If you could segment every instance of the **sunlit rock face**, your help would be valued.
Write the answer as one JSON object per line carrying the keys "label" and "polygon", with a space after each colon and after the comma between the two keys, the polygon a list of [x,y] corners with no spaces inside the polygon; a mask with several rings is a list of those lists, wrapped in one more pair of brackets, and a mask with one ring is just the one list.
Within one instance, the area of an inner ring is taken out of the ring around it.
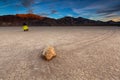
{"label": "sunlit rock face", "polygon": [[43,17],[38,15],[32,14],[16,14],[16,16],[21,18],[28,19],[36,19],[41,20],[45,18]]}

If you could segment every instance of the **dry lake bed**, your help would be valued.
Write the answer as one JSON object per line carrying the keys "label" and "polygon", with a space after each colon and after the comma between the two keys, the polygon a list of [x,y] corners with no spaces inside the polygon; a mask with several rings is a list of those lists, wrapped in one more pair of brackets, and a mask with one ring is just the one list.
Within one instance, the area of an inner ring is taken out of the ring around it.
{"label": "dry lake bed", "polygon": [[[0,27],[0,80],[120,80],[120,27],[113,27],[105,26],[103,27],[30,27],[30,31],[26,32],[22,31],[21,27]],[[46,61],[41,58],[40,56],[42,52],[43,49],[49,45],[50,45],[54,47],[56,51],[57,55],[57,57],[50,61]]]}

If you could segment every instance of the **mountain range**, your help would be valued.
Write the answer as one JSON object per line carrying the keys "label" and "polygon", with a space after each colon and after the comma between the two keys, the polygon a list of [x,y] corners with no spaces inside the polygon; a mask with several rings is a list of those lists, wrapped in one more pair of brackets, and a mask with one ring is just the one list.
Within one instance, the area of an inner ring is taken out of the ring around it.
{"label": "mountain range", "polygon": [[20,26],[24,23],[26,23],[31,26],[120,26],[120,22],[115,22],[111,20],[111,21],[104,22],[102,21],[97,21],[84,18],[80,17],[76,18],[68,16],[58,19],[51,18],[47,17],[40,16],[35,14],[17,14],[15,15],[6,15],[0,16],[0,26]]}

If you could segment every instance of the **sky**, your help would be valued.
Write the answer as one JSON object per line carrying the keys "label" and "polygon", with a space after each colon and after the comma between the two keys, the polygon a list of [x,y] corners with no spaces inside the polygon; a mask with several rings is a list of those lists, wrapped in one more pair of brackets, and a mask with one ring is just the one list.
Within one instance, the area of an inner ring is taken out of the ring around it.
{"label": "sky", "polygon": [[39,15],[48,17],[57,19],[60,18],[67,16],[76,17],[82,17],[95,20],[109,21],[110,20],[116,21],[120,21],[120,0],[0,0],[0,15],[9,15],[22,14],[31,13]]}

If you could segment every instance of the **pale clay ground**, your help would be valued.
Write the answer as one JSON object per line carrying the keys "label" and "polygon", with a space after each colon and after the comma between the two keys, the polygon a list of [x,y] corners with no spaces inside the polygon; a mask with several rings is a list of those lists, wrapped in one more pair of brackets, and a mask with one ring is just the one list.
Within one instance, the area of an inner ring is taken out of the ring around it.
{"label": "pale clay ground", "polygon": [[[30,31],[28,32],[23,32],[19,26],[19,28],[15,27],[0,27],[0,80],[120,80],[120,28],[118,27],[106,27],[107,28],[103,27],[66,27],[35,27],[30,27]],[[58,56],[51,61],[47,61],[43,60],[40,56],[42,52],[43,49],[49,45],[54,46],[55,49]]]}

